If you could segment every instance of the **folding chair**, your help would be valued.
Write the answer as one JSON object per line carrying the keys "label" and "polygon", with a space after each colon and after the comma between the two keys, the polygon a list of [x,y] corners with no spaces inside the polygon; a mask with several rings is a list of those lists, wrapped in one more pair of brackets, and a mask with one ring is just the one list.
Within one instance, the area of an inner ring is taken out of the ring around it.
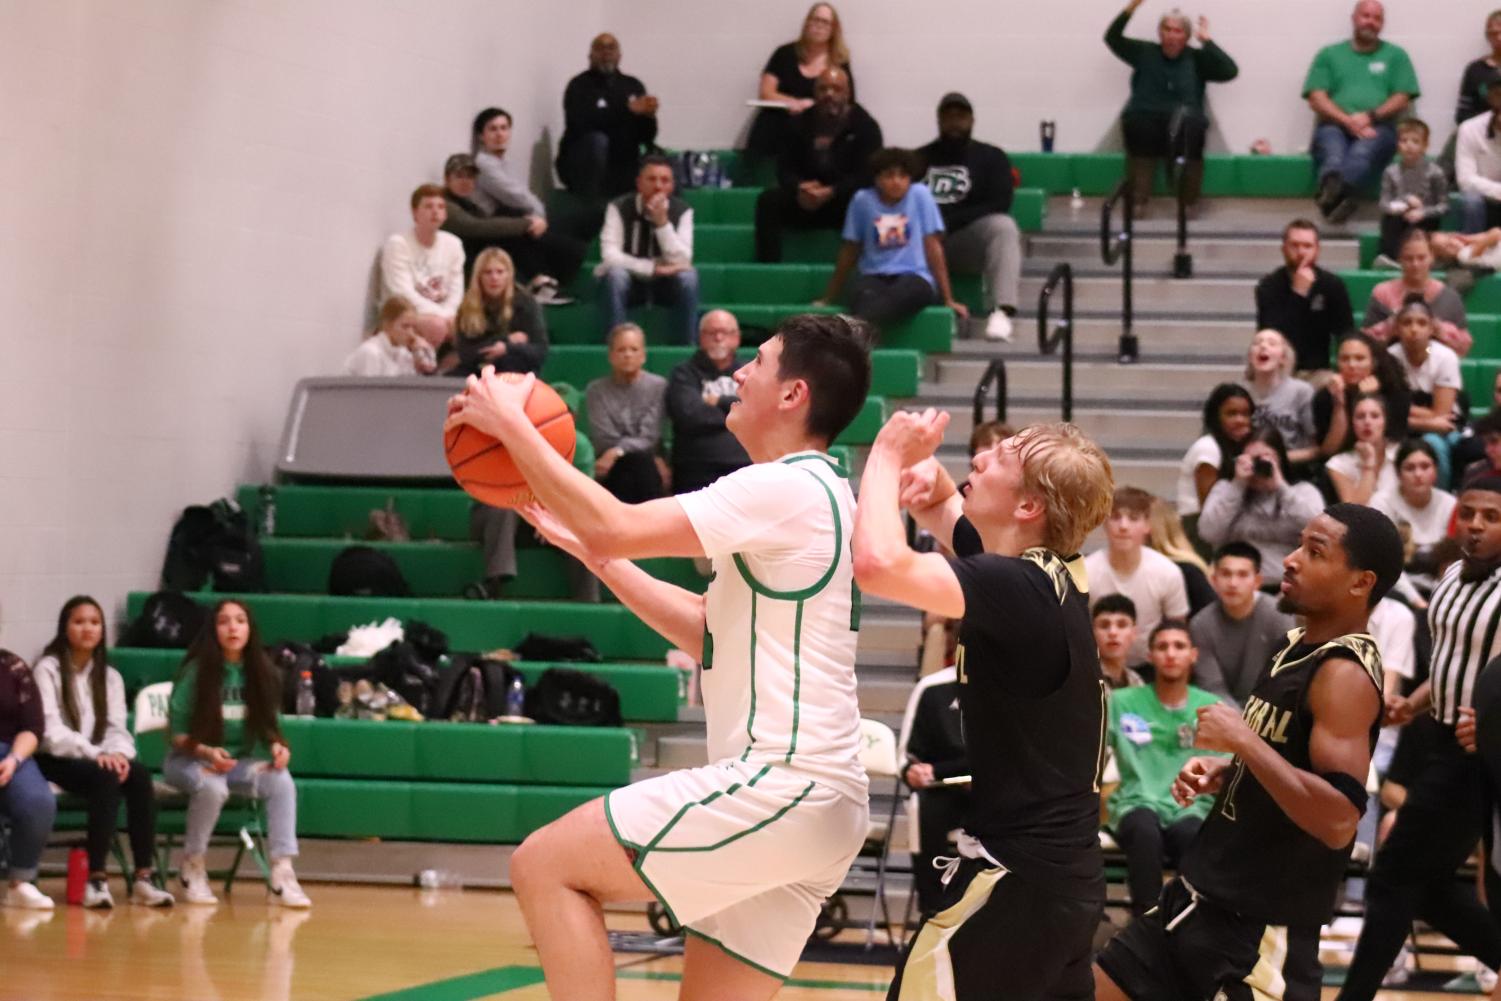
{"label": "folding chair", "polygon": [[[269,879],[269,866],[264,853],[264,829],[261,804],[251,797],[232,793],[220,816],[218,827],[238,825],[238,832],[232,836],[237,849],[229,868],[208,873],[213,878],[224,877],[224,894],[230,894],[244,856],[249,853],[260,869],[264,878]],[[133,731],[138,740],[144,734],[167,731],[172,682],[161,682],[144,687],[136,696]],[[185,820],[188,798],[183,792],[158,777],[153,780],[153,796],[159,816],[164,809],[180,815]],[[171,852],[174,846],[174,833],[159,826],[157,872],[164,876],[169,870]]]}
{"label": "folding chair", "polygon": [[892,809],[884,822],[872,816],[867,836],[867,846],[875,845],[876,865],[873,902],[867,924],[866,949],[873,948],[878,909],[889,939],[895,942],[888,904],[887,879],[890,869],[891,840],[895,829],[896,803],[901,797],[902,787],[896,737],[891,728],[878,721],[862,718],[860,722],[860,762],[871,780],[887,779],[891,784]]}

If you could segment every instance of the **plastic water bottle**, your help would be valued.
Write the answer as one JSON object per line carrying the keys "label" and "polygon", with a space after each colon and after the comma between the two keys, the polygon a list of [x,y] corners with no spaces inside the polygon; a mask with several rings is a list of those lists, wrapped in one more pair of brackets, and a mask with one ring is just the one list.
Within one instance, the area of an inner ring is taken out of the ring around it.
{"label": "plastic water bottle", "polygon": [[270,485],[263,485],[259,491],[260,520],[259,525],[260,534],[267,537],[275,535],[276,501],[276,489]]}
{"label": "plastic water bottle", "polygon": [[296,695],[295,709],[297,717],[313,717],[316,713],[316,700],[311,670],[303,670],[300,675]]}
{"label": "plastic water bottle", "polygon": [[425,869],[416,874],[415,882],[421,889],[430,890],[451,888],[462,889],[463,885],[461,877],[455,872],[449,870]]}
{"label": "plastic water bottle", "polygon": [[1072,189],[1070,205],[1071,209],[1075,212],[1082,211],[1085,206],[1085,201],[1080,188],[1076,187]]}
{"label": "plastic water bottle", "polygon": [[525,689],[523,680],[519,677],[514,677],[510,683],[506,695],[505,709],[507,717],[519,718],[525,716]]}

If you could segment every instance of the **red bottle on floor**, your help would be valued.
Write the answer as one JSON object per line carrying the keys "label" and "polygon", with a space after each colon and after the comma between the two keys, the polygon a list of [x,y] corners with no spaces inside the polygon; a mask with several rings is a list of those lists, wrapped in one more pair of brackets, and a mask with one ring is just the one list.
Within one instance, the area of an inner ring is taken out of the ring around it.
{"label": "red bottle on floor", "polygon": [[67,871],[66,900],[69,905],[82,906],[89,872],[87,853],[83,848],[74,848],[69,851]]}

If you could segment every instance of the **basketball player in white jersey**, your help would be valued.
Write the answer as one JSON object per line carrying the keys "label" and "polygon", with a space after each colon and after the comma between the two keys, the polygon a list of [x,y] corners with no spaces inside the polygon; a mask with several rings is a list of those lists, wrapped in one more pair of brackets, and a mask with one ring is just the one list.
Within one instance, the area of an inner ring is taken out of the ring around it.
{"label": "basketball player in white jersey", "polygon": [[[851,551],[854,499],[844,472],[825,450],[861,409],[870,385],[868,337],[860,324],[839,316],[804,315],[789,319],[734,376],[739,391],[726,423],[755,462],[696,492],[634,505],[623,504],[559,456],[533,427],[522,409],[532,382],[506,383],[488,373],[451,402],[448,426],[470,424],[505,444],[540,503],[523,512],[547,537],[583,560],[620,599],[670,642],[701,660],[710,765],[638,782],[583,806],[530,836],[512,857],[510,875],[553,997],[579,1001],[614,998],[614,970],[601,905],[657,899],[688,936],[681,998],[732,1001],[768,1000],[792,971],[826,897],[838,888],[868,831],[867,779],[858,760],[859,714],[854,670],[859,611]],[[703,596],[652,578],[628,560],[660,556],[710,557],[714,572]]]}

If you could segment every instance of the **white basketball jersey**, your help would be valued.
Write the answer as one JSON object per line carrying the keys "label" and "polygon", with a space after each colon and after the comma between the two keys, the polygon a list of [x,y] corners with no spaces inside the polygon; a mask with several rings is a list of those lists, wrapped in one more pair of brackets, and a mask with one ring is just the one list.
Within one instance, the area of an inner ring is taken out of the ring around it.
{"label": "white basketball jersey", "polygon": [[702,490],[678,497],[714,566],[706,597],[706,631],[702,683],[710,761],[735,760],[792,768],[862,803],[867,800],[867,779],[859,761],[859,714],[855,669],[860,600],[854,581],[851,545],[855,501],[844,472],[831,458],[819,452],[803,452],[738,470]]}

